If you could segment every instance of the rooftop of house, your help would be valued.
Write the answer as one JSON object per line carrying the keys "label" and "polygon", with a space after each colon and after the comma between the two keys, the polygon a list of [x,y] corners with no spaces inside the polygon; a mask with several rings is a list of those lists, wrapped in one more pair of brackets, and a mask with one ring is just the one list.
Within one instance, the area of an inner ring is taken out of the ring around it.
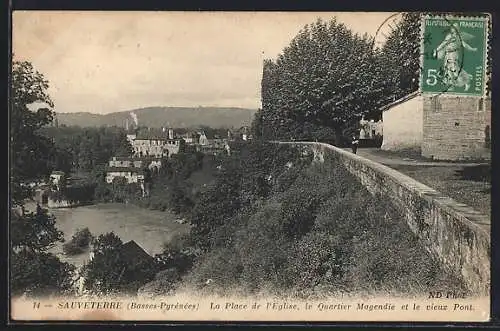
{"label": "rooftop of house", "polygon": [[202,134],[204,134],[207,139],[215,139],[215,134],[211,132],[202,132]]}
{"label": "rooftop of house", "polygon": [[66,174],[62,171],[52,171],[52,173],[50,174],[55,175],[64,175]]}
{"label": "rooftop of house", "polygon": [[141,174],[143,173],[143,169],[140,167],[107,167],[106,170],[108,172],[130,172],[134,173]]}
{"label": "rooftop of house", "polygon": [[180,137],[191,138],[196,138],[200,136],[200,133],[198,132],[192,131],[188,131],[190,132],[186,132],[180,135]]}
{"label": "rooftop of house", "polygon": [[[161,162],[165,159],[164,158],[151,156],[137,156],[131,157],[133,156],[129,157],[113,157],[110,161],[110,162],[114,161],[123,162],[128,162],[136,164],[135,163],[139,162],[143,164],[146,163],[157,162]],[[120,167],[121,170],[124,167]]]}
{"label": "rooftop of house", "polygon": [[200,146],[200,149],[203,151],[220,150],[225,150],[226,147],[223,145],[208,145],[204,146]]}
{"label": "rooftop of house", "polygon": [[[157,128],[150,128],[146,129],[142,129],[137,132],[136,136],[136,140],[169,140],[169,129]],[[174,139],[178,139],[179,138],[175,138],[175,131],[174,133]]]}
{"label": "rooftop of house", "polygon": [[403,103],[416,97],[422,94],[418,91],[415,91],[403,97],[385,105],[380,108],[380,110],[384,111],[389,109],[393,107]]}
{"label": "rooftop of house", "polygon": [[135,158],[130,156],[114,156],[109,160],[112,161],[134,161]]}
{"label": "rooftop of house", "polygon": [[136,265],[140,263],[146,263],[153,262],[154,258],[150,255],[139,245],[133,240],[131,240],[121,246],[120,249],[122,256],[132,265]]}

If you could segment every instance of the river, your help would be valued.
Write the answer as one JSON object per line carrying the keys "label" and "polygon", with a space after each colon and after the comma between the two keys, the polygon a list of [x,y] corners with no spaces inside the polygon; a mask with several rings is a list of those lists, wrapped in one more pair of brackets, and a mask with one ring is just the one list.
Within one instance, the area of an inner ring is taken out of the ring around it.
{"label": "river", "polygon": [[[64,236],[66,240],[70,240],[73,234],[79,229],[87,227],[94,236],[107,233],[112,231],[121,238],[124,243],[131,240],[135,241],[151,255],[161,252],[163,244],[171,239],[174,235],[189,232],[189,226],[185,224],[179,224],[174,221],[178,218],[173,213],[150,210],[128,204],[109,203],[111,204],[101,204],[71,208],[49,209],[49,213],[53,214],[56,218],[56,225],[58,229],[64,232]],[[79,267],[88,260],[88,252],[74,256],[67,256],[63,254],[62,248],[62,244],[59,244],[50,251],[55,254],[62,260],[73,264]]]}

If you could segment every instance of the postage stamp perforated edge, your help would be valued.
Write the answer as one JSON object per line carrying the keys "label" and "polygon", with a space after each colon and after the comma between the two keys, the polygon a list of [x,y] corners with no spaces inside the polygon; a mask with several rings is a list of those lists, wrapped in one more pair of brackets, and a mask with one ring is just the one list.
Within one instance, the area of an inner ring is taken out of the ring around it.
{"label": "postage stamp perforated edge", "polygon": [[[491,97],[490,93],[491,77],[491,70],[489,56],[492,40],[491,14],[486,12],[480,12],[479,16],[461,15],[460,13],[422,14],[420,18],[420,29],[419,33],[420,39],[420,58],[419,63],[420,69],[418,94],[423,95],[432,96],[449,97],[484,98]],[[484,84],[481,95],[472,95],[465,93],[441,91],[443,92],[432,92],[422,91],[424,58],[425,48],[424,50],[425,41],[424,37],[425,31],[425,23],[426,19],[435,19],[440,18],[446,20],[455,20],[460,19],[472,21],[483,21],[485,24],[485,30],[484,41],[485,47],[483,56],[484,76],[483,74]]]}

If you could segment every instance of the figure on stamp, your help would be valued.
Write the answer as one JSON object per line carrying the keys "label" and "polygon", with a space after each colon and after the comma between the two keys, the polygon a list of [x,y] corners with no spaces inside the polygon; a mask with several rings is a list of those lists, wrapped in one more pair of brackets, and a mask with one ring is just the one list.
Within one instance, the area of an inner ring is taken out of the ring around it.
{"label": "figure on stamp", "polygon": [[465,92],[470,89],[470,82],[473,76],[462,69],[463,50],[473,51],[473,52],[477,51],[477,48],[471,47],[466,41],[475,37],[468,33],[459,30],[459,26],[457,22],[450,27],[450,31],[446,35],[444,39],[434,51],[433,56],[443,60],[443,83],[447,85],[452,89],[455,87],[463,87]]}

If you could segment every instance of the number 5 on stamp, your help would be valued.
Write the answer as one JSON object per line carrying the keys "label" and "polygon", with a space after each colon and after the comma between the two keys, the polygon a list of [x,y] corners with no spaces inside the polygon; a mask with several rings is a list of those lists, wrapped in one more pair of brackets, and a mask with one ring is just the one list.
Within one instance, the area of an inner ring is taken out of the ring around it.
{"label": "number 5 on stamp", "polygon": [[435,16],[423,16],[422,21],[421,54],[425,54],[421,59],[420,89],[422,93],[479,96],[485,96],[487,59],[488,17]]}

